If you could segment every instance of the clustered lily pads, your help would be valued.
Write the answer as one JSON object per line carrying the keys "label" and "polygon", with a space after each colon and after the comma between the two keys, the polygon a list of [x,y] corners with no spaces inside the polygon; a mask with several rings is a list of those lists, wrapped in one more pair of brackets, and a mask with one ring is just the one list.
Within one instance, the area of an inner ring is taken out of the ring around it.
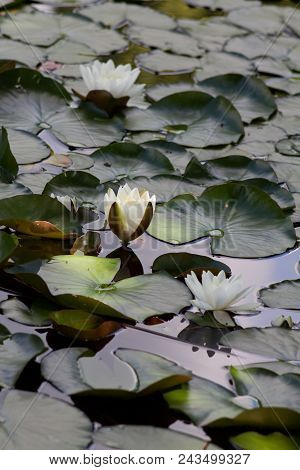
{"label": "clustered lily pads", "polygon": [[36,0],[33,4],[19,0],[0,1],[0,229],[1,308],[0,325],[0,449],[86,449],[92,447],[119,449],[297,449],[299,444],[300,367],[298,226],[300,222],[300,142],[299,125],[300,83],[299,12],[284,4],[268,5],[256,0],[185,0],[157,2],[78,0]]}

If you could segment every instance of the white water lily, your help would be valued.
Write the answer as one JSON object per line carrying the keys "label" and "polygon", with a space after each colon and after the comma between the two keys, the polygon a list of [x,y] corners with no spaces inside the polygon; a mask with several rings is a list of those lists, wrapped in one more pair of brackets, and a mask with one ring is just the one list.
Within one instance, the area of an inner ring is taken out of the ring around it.
{"label": "white water lily", "polygon": [[136,68],[132,69],[131,64],[115,66],[113,61],[111,60],[105,63],[98,60],[89,65],[80,65],[80,70],[85,84],[89,92],[98,90],[109,92],[113,98],[118,99],[128,97],[127,106],[137,106],[143,102],[143,92],[145,85],[143,84],[134,84],[140,74],[140,69]]}
{"label": "white water lily", "polygon": [[187,275],[185,282],[194,295],[195,299],[190,302],[201,311],[230,311],[234,312],[247,311],[252,311],[258,309],[258,303],[238,303],[254,289],[250,288],[243,288],[240,276],[233,276],[227,279],[224,271],[221,271],[216,277],[209,271],[202,273],[202,282],[199,281],[195,273],[192,271],[190,275]]}
{"label": "white water lily", "polygon": [[120,187],[117,193],[117,195],[110,187],[104,197],[104,210],[106,219],[111,229],[122,241],[126,243],[140,236],[149,226],[155,210],[156,202],[156,198],[153,194],[151,198],[148,191],[137,189],[136,187],[132,189],[126,184]]}
{"label": "white water lily", "polygon": [[78,202],[76,198],[74,197],[72,198],[66,195],[67,196],[60,196],[56,195],[53,193],[51,193],[50,197],[56,199],[62,204],[70,211],[74,210],[76,213],[78,210]]}

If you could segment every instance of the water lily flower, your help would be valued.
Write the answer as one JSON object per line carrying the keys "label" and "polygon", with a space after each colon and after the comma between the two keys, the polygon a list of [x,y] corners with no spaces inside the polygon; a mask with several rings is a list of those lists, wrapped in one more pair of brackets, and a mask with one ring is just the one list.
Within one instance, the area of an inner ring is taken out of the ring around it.
{"label": "water lily flower", "polygon": [[151,198],[148,191],[137,189],[136,187],[132,189],[126,184],[119,188],[117,194],[116,194],[110,187],[104,197],[104,210],[107,222],[115,235],[126,244],[135,239],[145,232],[150,224],[155,210],[156,202],[156,198],[153,194]]}
{"label": "water lily flower", "polygon": [[64,196],[60,196],[56,195],[53,193],[51,193],[50,197],[56,199],[67,208],[70,212],[72,211],[76,213],[78,210],[78,202],[76,198],[74,197]]}
{"label": "water lily flower", "polygon": [[250,303],[238,303],[251,292],[253,288],[242,288],[241,276],[233,276],[227,279],[224,271],[221,271],[216,277],[209,271],[202,273],[202,282],[199,281],[195,273],[192,271],[190,275],[187,275],[185,282],[196,298],[190,302],[201,311],[230,311],[234,312],[247,311],[252,311],[258,309],[258,304],[256,303],[248,304]]}
{"label": "water lily flower", "polygon": [[108,112],[108,114],[114,114],[127,106],[132,106],[145,107],[145,103],[143,100],[143,93],[145,85],[135,83],[140,73],[140,68],[132,68],[130,64],[115,66],[112,59],[105,63],[97,60],[89,65],[80,65],[80,70],[85,84],[88,90],[87,101],[92,101],[98,106]]}

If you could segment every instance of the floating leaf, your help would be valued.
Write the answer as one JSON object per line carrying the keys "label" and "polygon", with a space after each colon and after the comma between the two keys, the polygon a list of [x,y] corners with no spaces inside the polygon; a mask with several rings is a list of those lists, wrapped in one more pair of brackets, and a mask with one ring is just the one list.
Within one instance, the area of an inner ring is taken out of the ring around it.
{"label": "floating leaf", "polygon": [[15,41],[1,37],[1,42],[0,59],[1,61],[5,60],[14,61],[21,64],[26,65],[29,67],[35,67],[38,63],[42,61],[44,57],[42,50],[29,44],[25,44]]}
{"label": "floating leaf", "polygon": [[74,348],[55,351],[47,355],[42,362],[42,375],[59,389],[71,395],[82,394],[109,396],[128,398],[135,396],[148,394],[167,389],[190,380],[190,375],[187,371],[168,360],[156,355],[136,350],[126,349],[119,349],[113,357],[113,362],[109,363],[103,358],[95,357],[90,350],[82,348]]}
{"label": "floating leaf", "polygon": [[259,294],[261,300],[265,306],[273,308],[281,308],[293,310],[300,310],[300,278],[295,280],[287,280],[279,283],[273,284],[268,287],[261,290]]}
{"label": "floating leaf", "polygon": [[18,245],[18,240],[16,236],[15,235],[11,235],[5,232],[1,231],[0,232],[0,264],[1,264],[7,260],[12,254],[14,252]]}
{"label": "floating leaf", "polygon": [[[133,319],[137,321],[142,321],[151,316],[167,313],[177,313],[190,303],[191,294],[185,285],[164,274],[153,274],[138,276],[112,283],[113,279],[119,270],[120,259],[97,258],[92,256],[67,256],[57,256],[47,262],[39,263],[30,263],[9,268],[8,272],[13,273],[33,287],[45,293],[45,283],[51,295],[55,296],[55,301],[65,306],[77,309],[81,309],[108,316]],[[169,299],[170,290],[175,291],[174,295]]]}
{"label": "floating leaf", "polygon": [[240,114],[244,122],[249,123],[255,119],[259,118],[268,119],[277,109],[275,101],[270,91],[264,83],[264,82],[257,78],[235,74],[225,74],[207,79],[198,83],[200,90],[215,96],[221,95],[230,100]]}
{"label": "floating leaf", "polygon": [[215,274],[217,274],[223,270],[229,275],[231,274],[231,270],[227,265],[205,256],[201,256],[182,252],[184,253],[169,253],[159,256],[154,262],[152,268],[153,272],[165,271],[174,277],[183,278],[193,270],[200,279],[203,271],[210,271]]}
{"label": "floating leaf", "polygon": [[260,434],[256,432],[246,432],[233,437],[230,440],[233,445],[238,449],[251,450],[299,450],[298,439],[295,440],[292,436],[289,437],[279,432],[273,433],[266,435]]}
{"label": "floating leaf", "polygon": [[1,402],[0,414],[2,418],[0,426],[0,445],[1,449],[12,450],[26,450],[30,449],[39,450],[65,450],[84,449],[88,447],[92,437],[92,424],[86,416],[78,409],[62,401],[47,396],[42,394],[16,390],[10,390]]}
{"label": "floating leaf", "polygon": [[15,297],[1,303],[1,307],[3,315],[11,320],[27,325],[39,327],[47,326],[51,324],[50,315],[52,311],[57,309],[56,305],[49,302],[44,299],[35,299],[29,307],[20,300]]}
{"label": "floating leaf", "polygon": [[18,172],[18,165],[13,154],[12,154],[8,138],[6,129],[2,127],[0,135],[0,178],[1,182],[6,183],[11,183],[15,178]]}
{"label": "floating leaf", "polygon": [[67,336],[81,340],[93,341],[97,341],[111,334],[120,329],[121,325],[117,322],[101,319],[102,318],[82,310],[60,310],[55,312],[51,316],[51,318],[54,323],[56,328],[62,333]]}
{"label": "floating leaf", "polygon": [[126,2],[119,2],[115,4],[114,3],[96,4],[80,10],[80,14],[87,17],[92,21],[101,23],[108,27],[112,27],[117,28],[122,27],[126,24],[136,24],[140,26],[160,29],[172,29],[176,27],[176,23],[171,17],[149,7],[125,3]]}
{"label": "floating leaf", "polygon": [[[45,351],[45,347],[43,341],[36,335],[21,333],[16,333],[3,341],[0,345],[0,386],[9,388],[14,386],[27,363]],[[0,435],[1,433],[1,426],[0,428]]]}
{"label": "floating leaf", "polygon": [[274,8],[276,7],[266,5],[268,6],[254,6],[250,8],[247,8],[247,14],[243,14],[244,12],[243,10],[237,9],[229,13],[228,17],[228,21],[238,26],[254,32],[265,34],[272,34],[276,35],[283,25],[284,18],[279,9]]}
{"label": "floating leaf", "polygon": [[270,358],[274,358],[278,360],[287,361],[300,361],[300,332],[297,330],[283,330],[280,328],[273,328],[260,329],[256,328],[248,328],[244,330],[233,331],[229,333],[221,339],[221,344],[225,346]]}
{"label": "floating leaf", "polygon": [[40,237],[53,238],[67,238],[79,231],[78,223],[64,205],[63,205],[56,200],[48,196],[32,195],[22,195],[0,200],[0,223],[14,229],[19,232]]}
{"label": "floating leaf", "polygon": [[92,154],[94,161],[93,174],[100,179],[101,183],[119,178],[128,177],[132,178],[138,176],[144,176],[146,173],[148,177],[160,174],[169,173],[173,173],[174,169],[168,158],[155,149],[146,149],[133,143],[116,143],[103,147]]}
{"label": "floating leaf", "polygon": [[221,254],[233,257],[251,258],[268,256],[285,251],[295,245],[295,234],[291,221],[273,200],[266,194],[256,187],[235,183],[228,183],[209,188],[197,199],[191,196],[179,196],[164,204],[157,207],[154,217],[148,231],[154,237],[172,244],[181,244],[204,237],[211,236],[211,247],[213,254]]}
{"label": "floating leaf", "polygon": [[208,450],[217,449],[217,447],[209,442],[199,438],[169,429],[148,426],[120,425],[111,427],[103,427],[95,432],[94,437],[94,443],[107,447],[115,449],[124,450],[136,449],[143,450],[170,450],[174,449],[189,450],[199,450],[203,449]]}
{"label": "floating leaf", "polygon": [[[194,7],[203,8],[208,8],[212,10],[219,10],[228,11],[235,10],[235,9],[248,7],[249,5],[247,0],[185,0],[187,1],[185,2]],[[254,1],[256,2],[251,1],[251,6],[256,4],[259,5],[259,2]]]}
{"label": "floating leaf", "polygon": [[26,132],[18,130],[11,129],[7,129],[8,137],[9,142],[11,150],[18,164],[21,165],[35,163],[45,159],[50,156],[50,148],[40,139]]}
{"label": "floating leaf", "polygon": [[224,145],[238,140],[244,132],[242,123],[238,113],[228,100],[222,97],[213,98],[207,94],[199,92],[184,92],[171,95],[155,103],[146,110],[141,110],[133,109],[128,111],[125,125],[127,129],[134,131],[150,130],[153,131],[163,131],[168,132],[167,139],[179,144],[194,147],[204,147],[214,145]]}
{"label": "floating leaf", "polygon": [[137,65],[145,70],[153,73],[156,72],[162,74],[170,74],[174,73],[179,74],[184,74],[193,72],[199,64],[199,60],[193,57],[189,57],[176,54],[167,53],[159,50],[154,50],[148,53],[139,54],[136,58]]}

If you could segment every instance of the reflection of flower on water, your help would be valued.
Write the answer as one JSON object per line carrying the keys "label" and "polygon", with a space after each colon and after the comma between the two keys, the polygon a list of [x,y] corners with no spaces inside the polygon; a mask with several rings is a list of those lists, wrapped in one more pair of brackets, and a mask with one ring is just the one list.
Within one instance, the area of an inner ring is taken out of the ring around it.
{"label": "reflection of flower on water", "polygon": [[202,282],[200,282],[193,270],[190,275],[187,275],[185,282],[194,295],[195,299],[190,302],[201,311],[221,311],[223,310],[235,312],[248,311],[255,311],[258,307],[258,303],[238,303],[254,290],[251,288],[243,288],[240,276],[233,276],[227,279],[224,270],[215,276],[209,271],[202,273]]}
{"label": "reflection of flower on water", "polygon": [[156,204],[156,198],[154,195],[150,197],[149,192],[144,190],[140,190],[136,188],[131,189],[129,185],[126,184],[118,189],[117,195],[110,187],[104,197],[104,209],[106,219],[111,229],[119,238],[121,240],[126,243],[140,236],[148,227],[152,219]]}
{"label": "reflection of flower on water", "polygon": [[117,100],[124,98],[129,98],[125,105],[131,107],[129,106],[145,107],[145,103],[143,101],[143,93],[145,85],[135,83],[140,74],[140,69],[138,68],[132,69],[130,64],[115,66],[113,61],[111,60],[105,63],[97,60],[89,65],[80,65],[80,70],[85,84],[89,92],[98,91],[102,91],[110,93],[113,98]]}

